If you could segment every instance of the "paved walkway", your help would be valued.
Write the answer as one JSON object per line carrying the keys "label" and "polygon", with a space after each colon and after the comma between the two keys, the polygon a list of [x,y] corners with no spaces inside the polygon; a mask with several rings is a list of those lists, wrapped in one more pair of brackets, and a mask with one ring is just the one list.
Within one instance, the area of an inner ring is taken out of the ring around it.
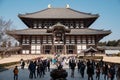
{"label": "paved walkway", "polygon": [[[46,75],[45,76],[41,78],[37,77],[36,79],[29,79],[28,75],[29,77],[29,72],[26,66],[24,70],[23,70],[19,68],[19,80],[50,80],[51,79],[50,74],[50,72],[46,72]],[[70,74],[71,72],[67,65],[65,65],[64,68],[65,69],[67,70],[68,74],[67,80],[87,80],[87,74],[85,74],[85,77],[83,78],[81,77],[76,68],[75,73],[75,77],[73,78],[71,78]],[[13,71],[12,73],[13,69],[12,67],[11,69],[1,72],[0,73],[0,80],[13,80]],[[100,80],[104,80],[103,75],[101,75]],[[51,70],[56,67],[52,65],[51,66]],[[96,80],[95,75],[94,76],[94,80]],[[116,80],[116,79],[117,78],[113,79]],[[84,72],[86,73],[86,71]]]}

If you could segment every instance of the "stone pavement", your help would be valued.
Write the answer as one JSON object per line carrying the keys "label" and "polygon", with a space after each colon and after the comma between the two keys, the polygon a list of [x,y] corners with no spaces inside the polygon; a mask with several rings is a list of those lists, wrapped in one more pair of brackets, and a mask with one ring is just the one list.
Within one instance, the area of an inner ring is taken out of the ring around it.
{"label": "stone pavement", "polygon": [[[45,76],[41,78],[37,77],[36,79],[29,79],[28,75],[29,77],[29,72],[27,68],[27,65],[24,70],[23,70],[19,68],[19,79],[17,80],[50,80],[51,78],[50,76],[50,72],[46,72],[46,75]],[[85,77],[83,78],[81,77],[76,68],[75,71],[75,77],[73,78],[72,79],[70,75],[71,71],[68,67],[69,66],[65,65],[64,68],[65,69],[67,70],[68,74],[67,80],[87,80],[87,75],[85,70]],[[0,72],[0,80],[13,80],[13,68],[10,69],[2,72]],[[55,66],[53,65],[51,65],[51,70],[55,68]],[[101,75],[100,80],[104,80],[103,75]],[[94,76],[94,80],[96,80],[95,75]],[[116,79],[117,78],[113,79],[116,80]]]}

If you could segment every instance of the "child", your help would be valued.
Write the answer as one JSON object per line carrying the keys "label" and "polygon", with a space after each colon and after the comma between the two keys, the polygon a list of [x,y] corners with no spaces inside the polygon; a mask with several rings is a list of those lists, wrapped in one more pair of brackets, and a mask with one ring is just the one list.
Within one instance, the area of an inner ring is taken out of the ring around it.
{"label": "child", "polygon": [[14,75],[14,80],[18,80],[18,72],[19,72],[17,67],[16,65],[13,71]]}

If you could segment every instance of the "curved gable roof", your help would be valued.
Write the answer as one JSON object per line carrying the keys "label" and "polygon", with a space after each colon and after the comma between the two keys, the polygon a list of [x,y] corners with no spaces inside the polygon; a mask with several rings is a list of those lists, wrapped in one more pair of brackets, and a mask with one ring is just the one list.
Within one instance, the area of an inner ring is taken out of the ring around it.
{"label": "curved gable roof", "polygon": [[74,10],[70,8],[48,8],[37,12],[24,14],[19,14],[18,16],[22,18],[30,18],[41,19],[39,18],[45,19],[49,19],[47,18],[54,19],[62,19],[60,18],[64,19],[62,18],[68,19],[72,19],[70,18],[75,19],[73,18],[78,19],[82,18],[80,19],[87,18],[96,18],[100,16],[96,14],[94,14],[86,13]]}

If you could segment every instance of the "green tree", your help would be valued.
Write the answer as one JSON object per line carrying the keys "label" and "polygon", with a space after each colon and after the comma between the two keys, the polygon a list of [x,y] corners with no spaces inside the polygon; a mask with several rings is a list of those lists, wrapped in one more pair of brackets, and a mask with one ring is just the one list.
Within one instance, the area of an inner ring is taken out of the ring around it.
{"label": "green tree", "polygon": [[120,38],[117,42],[117,46],[120,46]]}
{"label": "green tree", "polygon": [[99,42],[98,45],[99,46],[120,46],[120,39],[118,40],[112,40],[105,42],[107,41],[103,42]]}
{"label": "green tree", "polygon": [[106,41],[104,42],[100,42],[99,41],[98,46],[106,46]]}

